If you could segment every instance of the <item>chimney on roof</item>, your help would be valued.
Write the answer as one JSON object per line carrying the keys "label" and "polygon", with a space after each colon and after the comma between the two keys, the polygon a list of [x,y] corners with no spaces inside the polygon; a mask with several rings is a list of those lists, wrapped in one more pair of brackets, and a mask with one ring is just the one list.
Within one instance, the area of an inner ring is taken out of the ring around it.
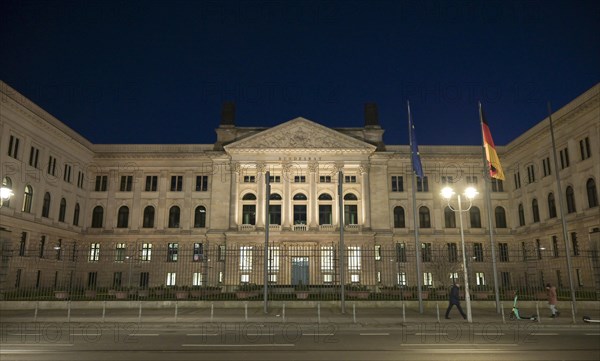
{"label": "chimney on roof", "polygon": [[377,105],[377,104],[372,102],[370,103],[365,103],[364,112],[365,121],[365,125],[366,127],[371,126],[379,126],[379,121]]}
{"label": "chimney on roof", "polygon": [[223,103],[221,115],[221,120],[220,125],[223,126],[234,126],[235,124],[235,103],[231,101],[230,101]]}

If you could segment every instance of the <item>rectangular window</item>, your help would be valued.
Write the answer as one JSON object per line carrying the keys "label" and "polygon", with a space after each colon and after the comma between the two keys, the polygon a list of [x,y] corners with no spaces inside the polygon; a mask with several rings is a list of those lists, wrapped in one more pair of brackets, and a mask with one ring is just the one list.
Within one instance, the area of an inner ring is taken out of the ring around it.
{"label": "rectangular window", "polygon": [[406,272],[401,272],[397,273],[397,285],[400,286],[407,286]]}
{"label": "rectangular window", "polygon": [[559,253],[558,240],[557,236],[552,236],[552,246],[553,256],[555,257],[559,257]]}
{"label": "rectangular window", "polygon": [[528,179],[528,183],[530,184],[535,182],[535,176],[534,165],[532,164],[528,166],[527,167]]}
{"label": "rectangular window", "polygon": [[203,261],[203,243],[194,243],[193,248],[193,262],[198,262]]}
{"label": "rectangular window", "polygon": [[521,247],[522,259],[523,261],[527,261],[527,259],[528,255],[526,242],[522,241],[524,242],[521,242]]}
{"label": "rectangular window", "polygon": [[418,177],[417,178],[417,191],[420,192],[427,192],[429,191],[428,184],[428,177],[426,176],[422,177],[424,178]]}
{"label": "rectangular window", "polygon": [[38,168],[39,153],[39,149],[33,146],[31,146],[30,153],[29,161],[29,165],[35,168]]}
{"label": "rectangular window", "polygon": [[542,160],[543,166],[543,171],[544,177],[551,175],[551,170],[550,159],[551,158],[547,157]]}
{"label": "rectangular window", "polygon": [[276,225],[281,225],[281,205],[269,205],[269,224]]}
{"label": "rectangular window", "polygon": [[403,176],[392,176],[391,179],[391,188],[392,192],[402,192],[404,191],[403,186]]}
{"label": "rectangular window", "polygon": [[317,207],[319,207],[319,225],[331,225],[332,223],[332,205],[322,204],[321,204]]}
{"label": "rectangular window", "polygon": [[144,261],[149,261],[151,260],[152,250],[152,244],[150,243],[143,243],[142,245],[141,260]]}
{"label": "rectangular window", "polygon": [[170,191],[178,191],[176,192],[182,191],[183,176],[171,176],[171,180]]}
{"label": "rectangular window", "polygon": [[98,243],[92,243],[91,245],[90,243],[90,248],[88,261],[93,262],[97,262],[99,259],[100,244]]}
{"label": "rectangular window", "polygon": [[536,251],[538,260],[541,260],[542,258],[542,250],[541,243],[539,239],[536,239]]}
{"label": "rectangular window", "polygon": [[166,278],[166,286],[176,286],[176,272],[168,272]]}
{"label": "rectangular window", "polygon": [[63,180],[68,183],[71,183],[71,176],[72,166],[68,164],[65,164],[64,167]]}
{"label": "rectangular window", "polygon": [[424,272],[423,275],[423,284],[424,286],[433,287],[433,280],[432,273],[430,272]]}
{"label": "rectangular window", "polygon": [[279,176],[269,176],[269,182],[272,183],[280,183],[281,181],[281,177]]}
{"label": "rectangular window", "polygon": [[580,144],[581,161],[587,159],[591,157],[591,150],[590,146],[589,137],[585,137],[584,139],[580,140],[579,144]]}
{"label": "rectangular window", "polygon": [[77,186],[78,188],[83,189],[84,181],[84,173],[82,171],[78,171],[78,175]]}
{"label": "rectangular window", "polygon": [[117,243],[116,246],[115,258],[115,262],[122,262],[125,260],[126,254],[126,244],[124,243]]}
{"label": "rectangular window", "polygon": [[156,192],[157,190],[158,176],[154,175],[152,176],[146,176],[145,189],[146,192]]}
{"label": "rectangular window", "polygon": [[143,289],[144,289],[148,288],[149,284],[149,272],[140,272],[139,287]]}
{"label": "rectangular window", "polygon": [[319,181],[321,183],[331,183],[331,176],[320,176]]}
{"label": "rectangular window", "polygon": [[95,289],[97,285],[97,272],[93,271],[95,272],[88,272],[88,278],[87,287],[90,289]]}
{"label": "rectangular window", "polygon": [[321,247],[321,271],[324,272],[333,272],[334,270],[334,250],[332,246],[325,246]]}
{"label": "rectangular window", "polygon": [[201,192],[206,192],[208,189],[208,176],[204,175],[205,176],[196,176],[196,181],[195,190]]}
{"label": "rectangular window", "polygon": [[565,148],[559,151],[560,155],[561,169],[564,169],[570,166],[569,157],[568,148]]}
{"label": "rectangular window", "polygon": [[113,286],[114,288],[118,288],[122,286],[122,272],[114,272],[113,275]]}
{"label": "rectangular window", "polygon": [[304,176],[294,176],[294,182],[297,183],[305,183],[306,181],[306,177]]}
{"label": "rectangular window", "polygon": [[217,254],[218,261],[223,262],[225,261],[226,255],[226,246],[224,245],[219,245],[218,248],[218,256]]}
{"label": "rectangular window", "polygon": [[129,175],[125,176],[121,176],[120,181],[120,189],[118,189],[122,192],[128,192],[132,191],[132,188],[133,176]]}
{"label": "rectangular window", "polygon": [[485,280],[485,276],[483,272],[476,272],[476,285],[479,286],[485,286],[486,284]]}
{"label": "rectangular window", "polygon": [[193,275],[192,282],[192,286],[201,286],[203,285],[202,278],[203,280],[202,273],[198,272],[194,272]]}
{"label": "rectangular window", "polygon": [[19,246],[19,256],[23,257],[24,256],[26,255],[26,250],[27,232],[22,232],[21,235]]}
{"label": "rectangular window", "polygon": [[575,232],[571,232],[571,238],[573,255],[575,256],[579,256],[580,255],[580,251],[579,244],[577,238],[577,233]]}
{"label": "rectangular window", "polygon": [[105,192],[107,189],[107,184],[108,176],[106,175],[98,175],[96,176],[95,187],[95,191],[100,192]]}
{"label": "rectangular window", "polygon": [[458,255],[457,244],[455,243],[448,243],[447,246],[448,257],[448,261],[451,263],[456,263],[458,260]]}
{"label": "rectangular window", "polygon": [[39,258],[43,258],[44,257],[45,247],[46,240],[46,236],[41,236],[41,238],[39,244]]}
{"label": "rectangular window", "polygon": [[453,180],[453,176],[442,176],[441,179],[442,184],[450,184],[454,183]]}
{"label": "rectangular window", "polygon": [[[466,178],[467,184],[474,185],[476,185],[478,182],[477,176],[467,176]],[[495,179],[494,177],[493,179]]]}
{"label": "rectangular window", "polygon": [[501,286],[504,288],[510,288],[511,286],[511,281],[510,272],[506,272],[502,271],[504,272],[500,272],[501,278]]}
{"label": "rectangular window", "polygon": [[509,262],[509,258],[508,243],[498,243],[499,247],[499,261],[502,262]]}
{"label": "rectangular window", "polygon": [[375,260],[377,261],[381,260],[381,245],[375,245]]}
{"label": "rectangular window", "polygon": [[562,275],[560,270],[556,270],[557,288],[562,288],[563,286]]}
{"label": "rectangular window", "polygon": [[178,243],[168,243],[167,258],[167,262],[177,262],[178,258]]}
{"label": "rectangular window", "polygon": [[491,180],[492,187],[492,191],[495,192],[504,192],[503,185],[503,181],[499,179],[493,178]]}
{"label": "rectangular window", "polygon": [[344,176],[344,183],[356,183],[357,181],[357,180],[356,176]]}
{"label": "rectangular window", "polygon": [[53,176],[57,175],[56,174],[56,158],[52,156],[49,156],[49,159],[47,173]]}
{"label": "rectangular window", "polygon": [[431,243],[422,243],[421,246],[421,252],[422,262],[431,262],[432,258],[432,247]]}
{"label": "rectangular window", "polygon": [[240,249],[240,254],[239,267],[240,271],[245,272],[250,272],[252,269],[252,250],[253,250],[251,246],[241,246]]}
{"label": "rectangular window", "polygon": [[255,178],[256,180],[255,176],[244,176],[243,178],[243,182],[246,183],[255,183]]}
{"label": "rectangular window", "polygon": [[333,275],[331,274],[324,274],[323,277],[323,282],[326,283],[332,283],[333,281]]}
{"label": "rectangular window", "polygon": [[474,252],[473,260],[476,262],[483,262],[484,258],[483,251],[483,247],[482,243],[474,243],[473,246],[473,254]]}
{"label": "rectangular window", "polygon": [[268,254],[268,271],[271,272],[278,272],[280,267],[280,251],[279,247],[269,247]]}
{"label": "rectangular window", "polygon": [[361,248],[357,246],[350,246],[352,247],[348,247],[348,270],[351,271],[359,271],[361,268]]}
{"label": "rectangular window", "polygon": [[514,174],[514,179],[515,189],[517,189],[521,188],[520,172],[518,171],[517,170]]}
{"label": "rectangular window", "polygon": [[403,243],[396,243],[396,262],[400,262],[403,263],[407,262],[407,255],[406,248],[406,244],[402,242]]}
{"label": "rectangular window", "polygon": [[18,159],[18,154],[20,139],[15,136],[11,135],[10,138],[9,142],[8,155],[13,158]]}
{"label": "rectangular window", "polygon": [[581,273],[581,269],[576,269],[576,275],[578,287],[582,287],[584,286],[583,281],[582,275]]}

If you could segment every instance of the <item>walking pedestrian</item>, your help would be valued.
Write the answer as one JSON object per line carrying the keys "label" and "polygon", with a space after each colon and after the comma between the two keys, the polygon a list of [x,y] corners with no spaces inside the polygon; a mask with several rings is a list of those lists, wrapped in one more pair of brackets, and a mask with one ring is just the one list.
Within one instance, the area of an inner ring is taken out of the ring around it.
{"label": "walking pedestrian", "polygon": [[461,284],[457,283],[452,286],[452,287],[450,291],[449,298],[449,305],[446,311],[445,318],[450,320],[449,313],[453,306],[456,306],[458,310],[464,319],[467,319],[467,317],[463,311],[460,305],[460,298],[459,289],[460,285]]}
{"label": "walking pedestrian", "polygon": [[556,287],[552,286],[549,282],[546,285],[546,290],[548,302],[551,312],[551,316],[549,317],[553,318],[558,317],[560,314],[556,307],[557,303],[557,298]]}

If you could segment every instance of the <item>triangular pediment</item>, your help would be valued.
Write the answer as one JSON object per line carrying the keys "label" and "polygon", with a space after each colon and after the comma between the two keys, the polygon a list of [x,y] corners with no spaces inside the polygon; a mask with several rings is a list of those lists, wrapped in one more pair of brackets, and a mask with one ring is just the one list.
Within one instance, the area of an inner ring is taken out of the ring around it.
{"label": "triangular pediment", "polygon": [[270,151],[339,150],[370,153],[375,151],[376,146],[370,144],[301,117],[299,117],[279,125],[230,144],[224,147],[227,152]]}

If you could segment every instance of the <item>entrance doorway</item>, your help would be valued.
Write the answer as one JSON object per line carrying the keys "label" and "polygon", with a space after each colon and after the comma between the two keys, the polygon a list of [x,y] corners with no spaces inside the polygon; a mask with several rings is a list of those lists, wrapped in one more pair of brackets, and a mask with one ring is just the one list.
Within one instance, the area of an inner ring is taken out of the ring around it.
{"label": "entrance doorway", "polygon": [[309,266],[308,257],[292,257],[291,262],[292,267],[291,272],[291,281],[292,285],[296,285],[300,284],[309,285]]}

